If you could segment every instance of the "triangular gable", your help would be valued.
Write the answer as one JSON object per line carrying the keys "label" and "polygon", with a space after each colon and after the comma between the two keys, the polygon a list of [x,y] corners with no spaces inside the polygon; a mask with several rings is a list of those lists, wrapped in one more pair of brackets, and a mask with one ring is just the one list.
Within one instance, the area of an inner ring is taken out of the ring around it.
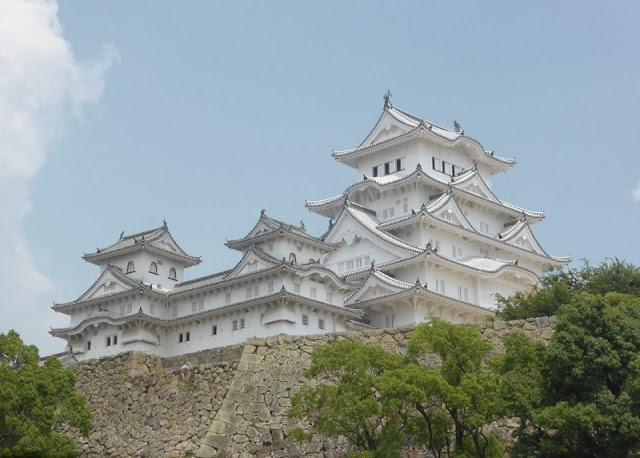
{"label": "triangular gable", "polygon": [[114,269],[117,269],[111,266],[102,272],[102,273],[90,288],[77,299],[76,302],[84,301],[97,298],[105,295],[124,292],[139,287],[139,283],[129,279]]}
{"label": "triangular gable", "polygon": [[479,196],[485,199],[498,203],[500,203],[500,201],[493,193],[476,170],[476,171],[458,180],[455,180],[452,184],[453,187]]}
{"label": "triangular gable", "polygon": [[366,147],[389,139],[394,138],[413,130],[414,127],[410,127],[400,121],[391,115],[385,110],[375,126],[365,140],[361,144],[359,148]]}
{"label": "triangular gable", "polygon": [[427,211],[434,216],[439,219],[464,228],[475,232],[475,230],[467,219],[452,195],[449,193],[445,193],[427,207]]}
{"label": "triangular gable", "polygon": [[392,294],[394,294],[406,290],[414,286],[396,280],[376,270],[371,273],[361,288],[356,293],[349,297],[345,304],[347,306],[354,303]]}
{"label": "triangular gable", "polygon": [[186,255],[177,245],[171,236],[167,233],[160,238],[151,242],[150,241],[150,245],[165,251],[182,255]]}
{"label": "triangular gable", "polygon": [[514,225],[515,226],[508,229],[501,234],[500,240],[506,243],[535,253],[544,256],[549,256],[542,248],[538,242],[526,221],[521,220]]}
{"label": "triangular gable", "polygon": [[379,223],[372,217],[365,215],[365,211],[353,209],[351,211],[346,207],[324,240],[328,243],[351,245],[358,239],[362,239],[367,240],[381,250],[390,253],[394,257],[404,257],[408,254],[413,254],[420,251],[420,249],[407,244],[387,233],[376,228]]}
{"label": "triangular gable", "polygon": [[232,271],[225,276],[225,280],[253,273],[262,270],[274,267],[279,264],[276,260],[259,252],[253,248],[250,248],[245,254],[241,260]]}

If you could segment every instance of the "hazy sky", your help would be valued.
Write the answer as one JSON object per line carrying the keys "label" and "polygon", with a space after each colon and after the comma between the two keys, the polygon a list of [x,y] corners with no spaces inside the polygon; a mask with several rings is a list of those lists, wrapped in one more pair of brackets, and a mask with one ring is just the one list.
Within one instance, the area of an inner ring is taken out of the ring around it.
{"label": "hazy sky", "polygon": [[295,224],[303,219],[309,232],[321,234],[328,221],[307,211],[303,202],[337,195],[357,179],[355,171],[332,160],[330,151],[357,146],[381,115],[384,93],[390,88],[394,105],[448,128],[456,118],[466,133],[499,155],[518,159],[515,169],[494,178],[494,191],[503,199],[534,211],[546,211],[547,219],[533,230],[548,253],[599,262],[610,256],[640,264],[640,158],[637,144],[640,68],[638,56],[640,5],[637,1],[597,2],[364,2],[173,2],[157,1],[61,2],[0,0],[0,185],[4,198],[0,221],[0,286],[4,293],[0,333],[15,328],[44,354],[62,351],[65,342],[47,336],[48,327],[68,326],[68,317],[51,312],[51,303],[75,300],[97,279],[98,268],[81,260],[81,254],[114,242],[122,230],[133,233],[159,226],[165,218],[177,242],[191,255],[202,256],[204,263],[188,271],[188,279],[230,268],[239,260],[239,253],[228,250],[223,241],[247,235],[264,207],[269,215]]}

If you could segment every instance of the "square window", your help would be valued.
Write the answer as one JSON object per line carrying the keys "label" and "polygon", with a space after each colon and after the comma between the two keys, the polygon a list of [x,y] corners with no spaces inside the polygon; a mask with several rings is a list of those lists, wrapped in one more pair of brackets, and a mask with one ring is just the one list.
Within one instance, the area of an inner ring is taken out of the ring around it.
{"label": "square window", "polygon": [[213,325],[212,328],[212,335],[217,335],[217,325]]}
{"label": "square window", "polygon": [[304,314],[302,316],[302,324],[304,325],[308,325],[308,315]]}

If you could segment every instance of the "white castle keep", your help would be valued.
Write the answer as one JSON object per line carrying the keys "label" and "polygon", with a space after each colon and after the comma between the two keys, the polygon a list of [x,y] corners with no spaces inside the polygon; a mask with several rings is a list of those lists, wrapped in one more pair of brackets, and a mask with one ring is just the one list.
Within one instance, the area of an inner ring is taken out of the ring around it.
{"label": "white castle keep", "polygon": [[491,177],[514,166],[515,160],[497,157],[457,127],[452,131],[423,120],[393,106],[387,92],[383,111],[370,133],[357,148],[332,153],[335,160],[357,170],[359,180],[335,197],[306,203],[307,209],[330,219],[328,232],[320,236],[309,235],[304,228],[275,220],[262,211],[255,227],[243,238],[226,242],[227,247],[243,252],[242,260],[231,270],[184,282],[184,270],[202,261],[182,251],[165,225],[142,233],[121,236],[114,244],[82,257],[100,268],[99,278],[76,301],[54,304],[53,309],[70,316],[70,326],[49,331],[68,342],[67,348],[79,361],[137,349],[166,357],[239,343],[252,336],[263,337],[281,334],[299,335],[413,325],[435,316],[456,323],[477,323],[494,313],[497,293],[504,296],[530,289],[545,270],[565,266],[571,259],[547,255],[529,227],[543,219],[544,213],[526,210],[499,199],[491,190]]}

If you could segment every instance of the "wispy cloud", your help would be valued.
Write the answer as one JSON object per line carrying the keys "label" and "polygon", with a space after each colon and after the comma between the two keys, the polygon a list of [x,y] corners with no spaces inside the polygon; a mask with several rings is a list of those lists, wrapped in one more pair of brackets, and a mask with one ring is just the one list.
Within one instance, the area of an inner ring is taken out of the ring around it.
{"label": "wispy cloud", "polygon": [[640,202],[640,181],[638,181],[636,187],[633,191],[632,194],[634,202]]}
{"label": "wispy cloud", "polygon": [[15,327],[27,342],[38,344],[47,341],[46,333],[53,317],[47,308],[51,302],[54,286],[51,280],[37,270],[22,227],[22,221],[31,208],[28,192],[29,184],[46,161],[48,148],[53,140],[61,134],[68,122],[81,116],[83,105],[98,102],[104,90],[104,73],[118,55],[113,46],[105,46],[101,54],[94,62],[80,63],[76,61],[69,43],[64,39],[58,17],[58,5],[55,1],[32,0],[3,0],[0,4],[0,192],[3,202],[0,220],[0,289],[3,293],[1,308],[0,333]]}

